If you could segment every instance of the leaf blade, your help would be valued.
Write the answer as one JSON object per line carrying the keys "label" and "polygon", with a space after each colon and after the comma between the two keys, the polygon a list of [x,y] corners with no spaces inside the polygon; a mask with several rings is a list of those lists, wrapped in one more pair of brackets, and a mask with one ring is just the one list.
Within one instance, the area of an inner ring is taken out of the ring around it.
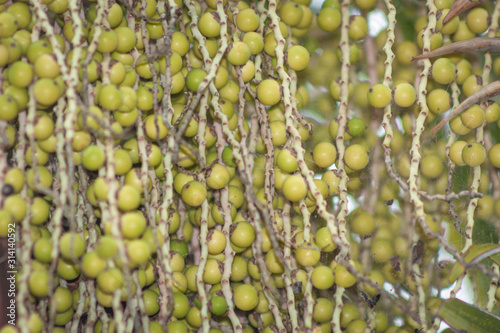
{"label": "leaf blade", "polygon": [[498,328],[500,327],[500,318],[478,307],[469,304],[457,299],[449,299],[444,301],[437,315],[449,325],[454,330],[458,332],[463,331],[467,332],[486,333],[493,333],[498,332]]}

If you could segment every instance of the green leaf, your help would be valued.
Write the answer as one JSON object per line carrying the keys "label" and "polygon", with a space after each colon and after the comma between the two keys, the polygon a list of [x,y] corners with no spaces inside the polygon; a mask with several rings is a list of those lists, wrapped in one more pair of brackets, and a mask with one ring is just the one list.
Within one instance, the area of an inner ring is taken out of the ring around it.
{"label": "green leaf", "polygon": [[467,166],[457,166],[453,175],[452,180],[452,187],[454,192],[457,192],[468,189],[468,184],[467,180],[469,177],[469,169],[471,169]]}
{"label": "green leaf", "polygon": [[492,224],[485,221],[481,219],[476,219],[474,223],[473,233],[472,237],[473,241],[473,244],[488,243],[492,243],[496,244],[499,242],[498,235],[496,228]]}
{"label": "green leaf", "polygon": [[493,140],[493,143],[499,143],[500,141],[500,129],[495,123],[491,124],[488,124],[488,128]]}
{"label": "green leaf", "polygon": [[[478,244],[472,246],[467,252],[463,260],[468,263],[475,262],[480,262],[485,259],[492,255],[499,255],[496,253],[500,252],[500,246],[496,244]],[[452,268],[449,276],[449,280],[451,283],[457,280],[460,275],[464,274],[464,267],[460,263],[456,262]]]}
{"label": "green leaf", "polygon": [[[474,302],[477,306],[484,307],[488,304],[488,292],[491,282],[491,278],[483,274],[479,269],[475,269],[468,270],[468,274],[474,287],[474,296],[475,302]],[[491,266],[492,262],[489,259],[482,262],[488,266]]]}
{"label": "green leaf", "polygon": [[437,315],[451,327],[455,332],[493,333],[498,332],[500,325],[500,318],[478,307],[466,303],[457,299],[449,299],[444,301]]}

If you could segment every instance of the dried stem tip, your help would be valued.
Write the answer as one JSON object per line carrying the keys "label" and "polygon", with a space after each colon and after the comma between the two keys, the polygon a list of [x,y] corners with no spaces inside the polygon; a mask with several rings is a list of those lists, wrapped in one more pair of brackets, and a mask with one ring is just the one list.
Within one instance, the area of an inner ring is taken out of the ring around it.
{"label": "dried stem tip", "polygon": [[482,88],[478,91],[466,99],[461,103],[446,117],[432,129],[432,135],[434,135],[450,120],[459,114],[467,109],[474,104],[482,100],[488,99],[500,94],[500,81],[496,81]]}
{"label": "dried stem tip", "polygon": [[500,38],[478,37],[445,45],[434,50],[414,57],[412,61],[426,58],[430,58],[444,55],[452,53],[464,53],[487,52],[500,52]]}
{"label": "dried stem tip", "polygon": [[485,0],[457,0],[452,6],[446,17],[443,20],[443,24],[445,24],[452,20],[453,18],[470,9],[478,5],[484,1]]}

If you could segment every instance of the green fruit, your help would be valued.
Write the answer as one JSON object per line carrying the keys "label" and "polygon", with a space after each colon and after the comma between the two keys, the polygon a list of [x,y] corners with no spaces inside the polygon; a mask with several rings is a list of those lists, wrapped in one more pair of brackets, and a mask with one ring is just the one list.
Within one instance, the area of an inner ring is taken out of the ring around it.
{"label": "green fruit", "polygon": [[370,105],[376,108],[383,108],[388,105],[391,101],[392,97],[391,91],[389,87],[383,84],[375,84],[369,89],[368,96],[368,100],[370,104]]}
{"label": "green fruit", "polygon": [[362,145],[358,144],[354,144],[346,148],[344,158],[345,162],[350,169],[356,170],[360,170],[364,169],[367,165],[369,161],[368,153]]}
{"label": "green fruit", "polygon": [[282,190],[284,195],[286,199],[293,202],[297,202],[305,198],[307,194],[307,186],[304,179],[299,175],[293,175],[288,177],[287,177],[283,184]]}
{"label": "green fruit", "polygon": [[64,259],[71,260],[77,259],[83,255],[85,251],[85,242],[82,237],[82,236],[76,233],[71,232],[67,232],[61,237],[60,242],[60,251],[61,255]]}
{"label": "green fruit", "polygon": [[193,92],[197,92],[198,88],[207,75],[207,74],[204,70],[195,68],[188,72],[186,79],[186,85],[189,90]]}
{"label": "green fruit", "polygon": [[415,89],[411,84],[407,83],[400,83],[394,88],[393,93],[394,103],[400,107],[410,107],[415,101],[416,97],[416,93]]}
{"label": "green fruit", "polygon": [[281,99],[281,88],[279,84],[276,80],[270,79],[265,79],[258,84],[257,89],[257,97],[262,104],[270,106],[277,104]]}
{"label": "green fruit", "polygon": [[255,287],[251,285],[247,284],[243,284],[238,286],[234,289],[234,300],[235,306],[239,309],[243,311],[249,311],[253,309],[257,306],[259,299],[259,294]]}
{"label": "green fruit", "polygon": [[329,289],[329,288],[333,286],[335,280],[334,277],[333,273],[330,267],[326,266],[318,266],[316,267],[315,267],[311,276],[311,280],[313,285],[316,289],[323,290]]}
{"label": "green fruit", "polygon": [[462,151],[462,158],[465,164],[472,167],[478,166],[482,164],[485,160],[486,158],[486,151],[483,145],[482,145],[478,143],[472,143],[465,146],[464,147]]}
{"label": "green fruit", "polygon": [[82,156],[82,164],[84,168],[90,171],[95,171],[101,168],[104,164],[105,159],[105,155],[104,151],[101,147],[94,145],[90,145],[83,151]]}

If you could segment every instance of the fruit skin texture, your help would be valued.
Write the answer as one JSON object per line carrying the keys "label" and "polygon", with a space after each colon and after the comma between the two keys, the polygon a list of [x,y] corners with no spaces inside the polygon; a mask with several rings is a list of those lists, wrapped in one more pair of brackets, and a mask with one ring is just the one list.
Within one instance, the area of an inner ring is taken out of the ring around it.
{"label": "fruit skin texture", "polygon": [[30,84],[33,79],[33,70],[30,64],[21,61],[17,61],[9,67],[8,78],[11,84],[19,88],[25,88]]}
{"label": "fruit skin texture", "polygon": [[403,107],[407,107],[412,106],[415,101],[416,97],[416,93],[415,89],[411,84],[407,83],[399,83],[394,89],[393,93],[394,97],[394,101],[398,106]]}
{"label": "fruit skin texture", "polygon": [[456,75],[456,67],[454,63],[450,59],[446,58],[440,58],[435,61],[432,66],[432,75],[434,80],[439,83],[445,85],[449,84],[455,79]]}
{"label": "fruit skin texture", "polygon": [[500,168],[500,143],[499,145],[498,143],[493,146],[490,149],[488,153],[488,158],[490,162],[494,167],[499,168]]}
{"label": "fruit skin texture", "polygon": [[270,79],[266,79],[261,81],[257,87],[257,98],[265,105],[271,106],[277,104],[281,99],[281,88],[279,84],[276,80]]}
{"label": "fruit skin texture", "polygon": [[314,243],[310,242],[308,243],[304,243],[300,245],[296,248],[295,253],[296,259],[299,264],[305,267],[312,266],[316,265],[319,261],[321,254],[318,247]]}
{"label": "fruit skin texture", "polygon": [[471,143],[464,147],[462,151],[462,158],[465,164],[472,167],[475,167],[480,165],[485,161],[486,157],[486,152],[485,147],[478,143]]}
{"label": "fruit skin texture", "polygon": [[469,11],[466,18],[467,25],[473,33],[480,34],[484,32],[488,29],[489,23],[491,19],[486,9],[477,7]]}
{"label": "fruit skin texture", "polygon": [[198,22],[198,24],[200,31],[204,36],[209,38],[212,37],[218,37],[220,33],[220,23],[217,22],[214,15],[210,12],[205,12],[200,18]]}
{"label": "fruit skin texture", "polygon": [[18,116],[19,108],[18,104],[14,98],[8,95],[4,94],[0,96],[0,120],[5,121],[9,121],[13,120]]}
{"label": "fruit skin texture", "polygon": [[323,252],[332,252],[336,247],[335,243],[333,243],[333,241],[329,231],[327,227],[319,228],[315,235],[315,239],[318,246],[322,251]]}
{"label": "fruit skin texture", "polygon": [[47,296],[48,292],[48,288],[49,276],[47,271],[45,270],[37,270],[33,272],[32,272],[30,276],[28,281],[29,287],[31,294],[35,296],[36,297],[43,297]]}
{"label": "fruit skin texture", "polygon": [[188,89],[194,92],[196,92],[199,86],[203,80],[207,75],[207,74],[204,70],[195,68],[190,71],[189,72],[186,78],[186,85]]}
{"label": "fruit skin texture", "polygon": [[282,190],[285,197],[289,200],[293,202],[297,202],[305,198],[307,194],[307,187],[304,179],[299,174],[290,176],[284,181]]}
{"label": "fruit skin texture", "polygon": [[243,42],[234,42],[231,47],[229,52],[227,56],[228,57],[228,61],[233,65],[241,66],[245,64],[249,59],[251,55],[250,48]]}
{"label": "fruit skin texture", "polygon": [[481,106],[475,104],[468,109],[463,112],[462,112],[460,116],[463,124],[468,128],[474,129],[482,125],[485,120],[485,113]]}
{"label": "fruit skin texture", "polygon": [[368,96],[368,100],[370,104],[371,105],[376,108],[383,108],[388,105],[391,101],[392,97],[391,91],[389,87],[383,84],[375,84],[369,89]]}
{"label": "fruit skin texture", "polygon": [[433,89],[427,96],[427,101],[430,111],[436,114],[440,114],[445,112],[450,109],[451,105],[450,98],[451,100],[450,94],[446,90],[442,89]]}
{"label": "fruit skin texture", "polygon": [[91,171],[95,171],[102,167],[104,163],[105,159],[105,154],[102,148],[95,145],[91,145],[83,151],[82,158],[82,164],[86,169]]}
{"label": "fruit skin texture", "polygon": [[287,62],[289,68],[295,71],[300,71],[305,69],[309,63],[310,57],[309,51],[304,47],[300,45],[294,45],[288,49],[287,54]]}
{"label": "fruit skin texture", "polygon": [[230,237],[231,242],[238,247],[245,248],[251,245],[255,239],[255,230],[253,226],[248,222],[244,221],[240,221],[234,224],[234,228],[231,228]]}
{"label": "fruit skin texture", "polygon": [[319,167],[326,168],[330,167],[337,159],[337,151],[334,145],[328,142],[321,142],[314,147],[313,154],[313,160]]}
{"label": "fruit skin texture", "polygon": [[80,257],[84,254],[85,248],[85,243],[83,239],[80,234],[68,232],[63,235],[60,240],[60,248],[62,257],[68,260],[72,260]]}
{"label": "fruit skin texture", "polygon": [[345,153],[344,159],[348,167],[354,170],[360,170],[364,169],[367,165],[369,161],[368,154],[366,150],[362,145],[358,144],[354,144],[346,148]]}
{"label": "fruit skin texture", "polygon": [[325,298],[319,298],[316,300],[316,304],[313,311],[313,316],[314,320],[320,323],[326,322],[330,320],[331,320],[332,315],[334,310],[334,306],[332,302],[329,300]]}
{"label": "fruit skin texture", "polygon": [[206,186],[197,181],[193,181],[186,183],[183,188],[181,194],[183,201],[187,204],[192,207],[196,207],[201,205],[206,198],[207,194]]}
{"label": "fruit skin texture", "polygon": [[443,167],[441,159],[437,156],[435,155],[427,155],[422,159],[421,164],[421,170],[423,174],[424,175],[429,178],[435,178],[441,175],[442,171],[443,171]]}
{"label": "fruit skin texture", "polygon": [[217,163],[213,165],[208,176],[206,180],[208,186],[211,188],[216,190],[224,188],[229,182],[230,180],[230,176],[229,171],[228,171],[226,166]]}
{"label": "fruit skin texture", "polygon": [[259,25],[259,17],[257,13],[251,8],[245,8],[247,9],[240,10],[237,15],[236,18],[236,24],[239,30],[243,32],[251,32],[257,30],[257,29]]}
{"label": "fruit skin texture", "polygon": [[341,14],[339,9],[331,7],[327,7],[321,9],[318,15],[317,20],[318,26],[324,31],[330,32],[336,30],[340,26],[341,22]]}
{"label": "fruit skin texture", "polygon": [[462,153],[463,149],[467,144],[467,142],[465,141],[457,140],[451,145],[449,154],[452,162],[459,166],[464,165],[465,165],[465,163],[462,157]]}
{"label": "fruit skin texture", "polygon": [[356,281],[356,277],[352,275],[349,271],[347,271],[346,267],[342,265],[337,265],[334,269],[335,280],[335,284],[341,287],[348,288],[352,286],[353,286]]}
{"label": "fruit skin texture", "polygon": [[257,289],[253,286],[248,284],[238,285],[234,290],[234,302],[236,307],[241,310],[245,311],[249,311],[255,308],[258,304],[259,300],[258,293]]}
{"label": "fruit skin texture", "polygon": [[325,290],[333,286],[334,282],[334,276],[332,271],[330,267],[324,266],[319,266],[315,268],[314,269],[311,278],[314,287],[320,290]]}

